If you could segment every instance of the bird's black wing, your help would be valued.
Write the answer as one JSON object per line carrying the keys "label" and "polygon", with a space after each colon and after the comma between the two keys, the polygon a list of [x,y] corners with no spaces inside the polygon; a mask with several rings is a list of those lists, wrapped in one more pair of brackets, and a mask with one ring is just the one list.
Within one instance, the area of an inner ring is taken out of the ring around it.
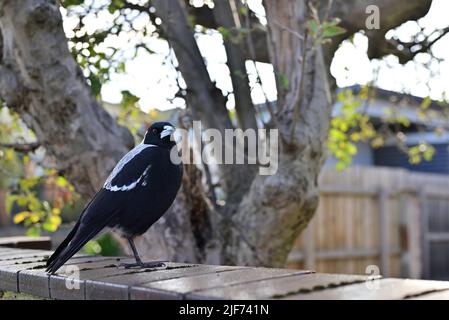
{"label": "bird's black wing", "polygon": [[78,221],[67,237],[60,245],[49,259],[47,262],[47,272],[54,273],[75,254],[90,240],[94,237],[104,228],[112,222],[117,216],[121,208],[120,206],[121,202],[116,195],[112,195],[112,193],[102,188],[95,196],[94,198],[88,205],[81,215]]}
{"label": "bird's black wing", "polygon": [[104,184],[104,188],[112,192],[133,190],[143,182],[150,169],[152,160],[156,155],[156,151],[158,147],[150,145],[144,145],[140,144],[123,157],[114,169]]}
{"label": "bird's black wing", "polygon": [[63,242],[56,250],[47,262],[47,271],[51,273],[55,272],[76,253],[90,240],[94,237],[106,226],[114,225],[115,220],[120,213],[126,203],[128,191],[138,188],[144,181],[150,167],[152,159],[156,156],[155,147],[146,145],[138,145],[120,160],[107,180],[103,188],[97,193],[92,201],[85,208],[76,225]]}

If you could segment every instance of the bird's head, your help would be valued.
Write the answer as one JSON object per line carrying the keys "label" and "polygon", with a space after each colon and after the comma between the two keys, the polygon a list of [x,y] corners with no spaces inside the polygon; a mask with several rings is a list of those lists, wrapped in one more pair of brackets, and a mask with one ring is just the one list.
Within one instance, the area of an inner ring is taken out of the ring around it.
{"label": "bird's head", "polygon": [[144,144],[151,144],[163,147],[171,148],[176,144],[174,140],[172,135],[175,131],[175,127],[171,124],[167,122],[155,122],[148,128],[143,141]]}

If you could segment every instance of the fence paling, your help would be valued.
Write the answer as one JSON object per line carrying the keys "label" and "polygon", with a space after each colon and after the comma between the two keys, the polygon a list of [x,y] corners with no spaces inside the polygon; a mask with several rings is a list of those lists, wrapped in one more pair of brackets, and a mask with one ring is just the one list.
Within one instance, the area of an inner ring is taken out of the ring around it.
{"label": "fence paling", "polygon": [[369,264],[377,264],[384,275],[414,277],[430,275],[430,243],[449,242],[449,230],[437,233],[428,229],[429,215],[432,219],[442,219],[449,214],[449,181],[448,176],[410,172],[402,169],[363,167],[356,167],[345,171],[325,170],[320,179],[320,204],[316,214],[308,228],[297,241],[289,257],[289,266],[304,267],[315,266],[316,271],[327,272],[364,272],[364,268]]}

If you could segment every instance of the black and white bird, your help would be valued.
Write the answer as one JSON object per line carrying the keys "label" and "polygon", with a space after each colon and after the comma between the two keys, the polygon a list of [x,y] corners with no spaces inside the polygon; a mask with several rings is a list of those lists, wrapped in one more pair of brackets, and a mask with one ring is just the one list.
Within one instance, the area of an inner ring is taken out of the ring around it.
{"label": "black and white bird", "polygon": [[126,267],[158,267],[164,264],[160,262],[142,262],[133,241],[134,237],[144,233],[166,212],[173,202],[181,185],[182,175],[182,164],[175,164],[171,159],[171,149],[176,146],[171,136],[175,129],[169,122],[156,122],[148,129],[142,142],[124,156],[117,164],[105,182],[102,188],[86,206],[75,226],[49,259],[47,263],[47,272],[54,273],[87,243],[105,227],[110,227],[118,232],[128,240],[137,263],[124,265]]}

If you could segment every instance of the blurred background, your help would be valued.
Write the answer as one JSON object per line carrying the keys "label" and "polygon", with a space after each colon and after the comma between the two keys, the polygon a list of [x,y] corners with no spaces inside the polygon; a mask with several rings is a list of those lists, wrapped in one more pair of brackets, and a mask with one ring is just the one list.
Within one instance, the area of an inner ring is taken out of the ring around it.
{"label": "blurred background", "polygon": [[[381,30],[370,30],[351,20],[355,14],[367,19],[372,11],[358,12],[355,4],[344,7],[345,17],[335,10],[326,18],[320,20],[320,31],[330,35],[321,39],[327,64],[332,103],[322,166],[318,175],[319,202],[309,223],[296,231],[287,252],[286,267],[312,269],[319,272],[363,274],[373,272],[372,266],[379,268],[384,276],[449,280],[449,120],[448,116],[449,70],[449,26],[446,15],[449,3],[443,0],[432,0],[416,4],[411,1],[398,8],[387,1],[378,1]],[[152,121],[167,120],[177,123],[189,109],[191,84],[186,81],[186,69],[191,68],[170,40],[171,32],[162,26],[167,24],[147,1],[61,1],[60,11],[69,50],[81,69],[94,97],[119,124],[128,128],[138,142]],[[60,243],[79,215],[86,200],[40,143],[36,133],[6,102],[0,111],[0,237],[20,235],[51,236],[53,245]],[[181,1],[191,21],[194,38],[211,81],[224,101],[232,122],[240,122],[238,109],[241,101],[235,89],[237,82],[231,61],[232,44],[246,46],[250,57],[242,58],[251,101],[260,127],[274,117],[271,108],[277,108],[282,78],[267,57],[267,44],[245,44],[247,34],[265,32],[270,23],[267,19],[266,4],[258,0],[239,1],[241,21],[251,21],[240,34],[225,24],[211,25],[207,19],[212,14],[219,21],[214,2],[209,0]],[[200,165],[209,199],[220,207],[227,201],[226,188],[220,185],[220,172]],[[116,237],[107,232],[86,245],[85,252],[106,255],[117,255],[125,253]],[[316,21],[312,11],[307,31],[312,35]],[[195,260],[206,261],[195,253]],[[323,1],[335,7],[338,3]]]}

